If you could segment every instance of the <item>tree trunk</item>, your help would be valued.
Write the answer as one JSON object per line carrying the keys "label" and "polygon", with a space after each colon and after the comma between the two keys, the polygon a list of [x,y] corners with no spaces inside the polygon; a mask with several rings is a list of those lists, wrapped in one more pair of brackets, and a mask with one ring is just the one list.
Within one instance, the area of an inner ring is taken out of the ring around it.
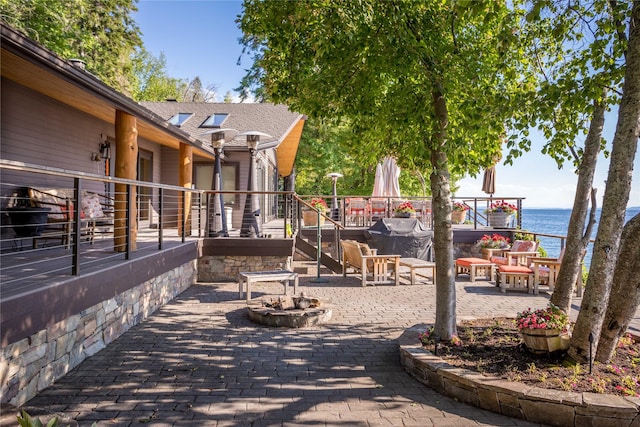
{"label": "tree trunk", "polygon": [[606,89],[601,100],[594,100],[594,110],[590,127],[585,143],[585,149],[580,163],[578,179],[570,221],[568,226],[566,247],[556,282],[556,287],[550,301],[569,314],[572,294],[574,286],[582,274],[582,261],[591,235],[591,231],[595,222],[595,202],[592,208],[592,213],[589,224],[585,231],[585,225],[590,195],[596,191],[592,187],[602,135],[604,123]]}
{"label": "tree trunk", "polygon": [[[115,177],[134,180],[137,178],[137,165],[138,149],[137,138],[138,134],[136,118],[124,112],[117,110],[115,123],[116,147]],[[131,198],[127,202],[127,184],[115,184],[114,211],[114,252],[123,252],[127,250],[126,244],[127,222],[127,208],[131,213],[132,222],[130,226],[131,231],[130,238],[131,250],[136,250],[137,246],[136,197],[136,188],[132,185],[131,192]]]}
{"label": "tree trunk", "polygon": [[[179,152],[180,159],[179,170],[179,186],[191,189],[193,178],[193,152],[191,146],[181,142]],[[192,232],[191,223],[191,192],[185,192],[184,203],[182,194],[179,195],[178,202],[178,234],[182,235],[182,227],[184,222],[185,227],[184,234],[186,236],[190,236]],[[185,208],[183,210],[183,203]],[[183,211],[184,213],[184,220],[183,217]]]}
{"label": "tree trunk", "polygon": [[640,255],[640,215],[637,215],[627,223],[622,234],[620,249],[614,273],[611,293],[604,320],[596,355],[596,360],[603,363],[607,363],[613,355],[620,337],[624,334],[640,303]]}
{"label": "tree trunk", "polygon": [[578,362],[583,363],[588,361],[589,347],[588,334],[592,333],[596,340],[595,347],[597,348],[605,313],[609,298],[616,259],[618,255],[621,235],[631,186],[631,178],[640,130],[640,0],[635,0],[629,25],[629,38],[627,46],[625,75],[616,131],[613,139],[611,157],[600,220],[593,252],[589,276],[581,307],[572,337],[568,354]]}
{"label": "tree trunk", "polygon": [[456,307],[455,276],[453,272],[453,232],[451,220],[452,205],[451,201],[450,182],[448,159],[444,149],[446,142],[446,132],[448,121],[447,104],[439,84],[432,93],[436,118],[439,124],[438,130],[431,141],[432,150],[431,155],[431,161],[433,169],[431,176],[432,203],[434,227],[434,248],[436,263],[436,319],[434,332],[442,341],[447,341],[457,334],[456,325]]}

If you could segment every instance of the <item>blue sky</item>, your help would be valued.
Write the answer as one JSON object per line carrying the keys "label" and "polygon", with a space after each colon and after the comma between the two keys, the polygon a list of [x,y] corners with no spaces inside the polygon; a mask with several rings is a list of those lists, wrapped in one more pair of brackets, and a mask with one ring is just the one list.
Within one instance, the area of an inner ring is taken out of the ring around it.
{"label": "blue sky", "polygon": [[[242,12],[241,1],[200,0],[140,0],[135,18],[142,32],[145,47],[156,57],[164,52],[167,63],[167,70],[170,76],[189,80],[199,76],[204,86],[215,85],[217,89],[217,100],[222,101],[225,94],[237,87],[246,69],[250,67],[250,59],[242,54],[242,47],[239,42],[241,34],[234,19]],[[559,171],[555,161],[539,153],[544,142],[541,138],[533,146],[531,151],[516,159],[513,166],[497,165],[497,190],[494,197],[526,197],[524,207],[551,207],[568,208],[572,207],[577,177],[569,164]],[[482,179],[482,174],[476,178],[466,178],[462,180],[456,196],[464,197],[487,196],[481,191]],[[609,161],[600,155],[594,185],[598,190],[598,204],[601,208]],[[640,206],[640,166],[636,155],[629,206]],[[616,116],[610,113],[605,124],[605,139],[612,141],[615,126]]]}

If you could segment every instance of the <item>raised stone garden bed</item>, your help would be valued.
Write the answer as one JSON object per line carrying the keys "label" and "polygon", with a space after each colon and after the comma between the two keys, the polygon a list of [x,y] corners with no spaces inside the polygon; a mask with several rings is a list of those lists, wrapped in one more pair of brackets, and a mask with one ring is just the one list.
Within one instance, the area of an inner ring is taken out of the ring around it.
{"label": "raised stone garden bed", "polygon": [[545,389],[484,375],[464,369],[453,367],[423,347],[418,339],[418,334],[427,329],[428,325],[420,324],[407,329],[399,338],[401,362],[405,370],[415,378],[438,392],[483,409],[532,422],[555,426],[640,426],[640,398],[615,396],[584,392],[580,393]]}

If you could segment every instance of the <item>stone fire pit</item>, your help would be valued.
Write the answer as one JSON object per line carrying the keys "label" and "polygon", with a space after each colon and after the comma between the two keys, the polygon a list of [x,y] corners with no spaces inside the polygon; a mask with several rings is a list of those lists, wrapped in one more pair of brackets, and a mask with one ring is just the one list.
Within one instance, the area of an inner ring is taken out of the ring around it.
{"label": "stone fire pit", "polygon": [[248,316],[254,322],[266,326],[296,328],[306,327],[326,323],[331,319],[332,313],[332,306],[317,298],[313,297],[306,297],[303,292],[300,297],[292,296],[266,296],[251,301],[248,305]]}

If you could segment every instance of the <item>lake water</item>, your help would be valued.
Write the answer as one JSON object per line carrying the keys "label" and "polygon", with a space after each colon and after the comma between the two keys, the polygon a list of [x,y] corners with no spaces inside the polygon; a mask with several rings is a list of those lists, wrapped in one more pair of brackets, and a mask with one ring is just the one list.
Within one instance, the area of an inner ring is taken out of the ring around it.
{"label": "lake water", "polygon": [[[522,218],[522,228],[529,231],[550,234],[566,236],[569,221],[571,213],[571,209],[560,209],[524,208]],[[560,250],[560,239],[540,237],[540,244],[547,252],[549,256],[554,257],[559,256]],[[627,208],[625,222],[629,220],[640,212],[640,207]],[[590,243],[585,258],[585,264],[589,267],[593,247]],[[598,222],[596,223],[590,238],[595,239],[597,231]],[[600,213],[600,209],[598,209],[596,215],[596,220],[599,221]]]}

